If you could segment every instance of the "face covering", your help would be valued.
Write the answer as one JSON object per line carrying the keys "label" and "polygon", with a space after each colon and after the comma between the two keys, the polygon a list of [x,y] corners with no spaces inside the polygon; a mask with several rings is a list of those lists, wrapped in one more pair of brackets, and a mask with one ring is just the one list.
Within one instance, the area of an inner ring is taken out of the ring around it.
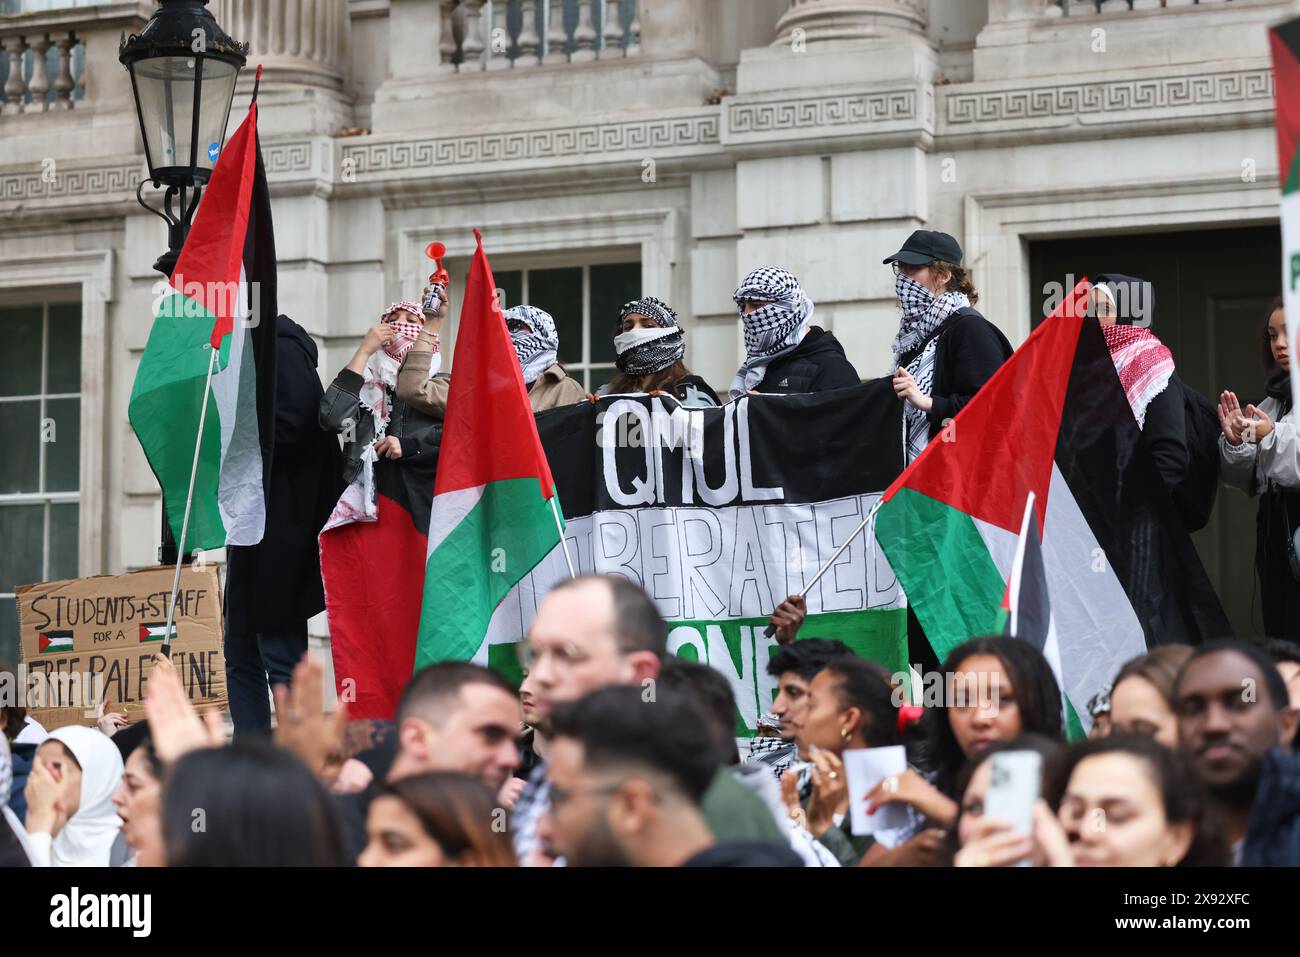
{"label": "face covering", "polygon": [[[951,314],[970,305],[965,293],[948,291],[936,297],[930,289],[901,272],[896,278],[896,293],[902,312],[899,330],[892,345],[893,357],[889,371],[891,375],[905,358],[907,370],[912,374],[920,391],[930,396],[933,385],[935,351],[940,337],[932,335]],[[929,438],[929,422],[927,414],[909,402],[904,402],[903,439],[905,461],[910,463],[925,449]],[[925,347],[915,352],[923,342]]]}
{"label": "face covering", "polygon": [[[738,371],[731,387],[732,397],[743,395],[761,382],[771,361],[796,349],[814,313],[814,306],[793,274],[779,267],[761,267],[748,274],[733,294],[742,323],[747,358]],[[764,301],[764,305],[746,314],[743,309],[745,301]]]}
{"label": "face covering", "polygon": [[513,328],[509,329],[513,345],[522,370],[525,385],[530,386],[543,372],[557,361],[559,342],[558,333],[553,318],[543,310],[526,304],[507,309],[503,316],[509,328],[513,323],[526,323],[531,331]]}
{"label": "face covering", "polygon": [[675,312],[665,303],[651,296],[625,304],[620,311],[619,329],[630,313],[646,316],[660,328],[638,328],[615,334],[614,345],[617,356],[616,364],[620,371],[630,375],[646,375],[668,369],[681,359],[685,351],[684,333],[679,324]]}

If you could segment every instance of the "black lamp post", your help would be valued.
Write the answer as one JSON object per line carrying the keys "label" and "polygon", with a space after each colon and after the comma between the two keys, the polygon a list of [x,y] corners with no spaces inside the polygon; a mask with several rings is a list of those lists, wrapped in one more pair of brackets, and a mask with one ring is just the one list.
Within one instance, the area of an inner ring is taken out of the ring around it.
{"label": "black lamp post", "polygon": [[[202,192],[224,144],[227,122],[238,73],[245,63],[249,44],[236,42],[223,31],[206,7],[208,0],[159,0],[160,4],[142,31],[122,39],[118,58],[130,74],[149,174],[137,187],[137,201],[168,223],[168,249],[153,266],[170,279]],[[160,563],[169,564],[176,561],[176,545],[170,531],[164,506]],[[160,209],[150,206],[141,194],[146,183],[165,190]]]}

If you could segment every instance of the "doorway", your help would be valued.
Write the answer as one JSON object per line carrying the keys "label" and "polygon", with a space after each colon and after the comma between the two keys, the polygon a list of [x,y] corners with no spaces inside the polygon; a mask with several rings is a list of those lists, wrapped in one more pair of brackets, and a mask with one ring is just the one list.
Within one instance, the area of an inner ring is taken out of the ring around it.
{"label": "doorway", "polygon": [[[1279,291],[1281,251],[1280,231],[1277,226],[1082,237],[1032,242],[1029,247],[1031,315],[1035,324],[1043,319],[1043,290],[1048,283],[1064,283],[1071,274],[1077,279],[1103,272],[1120,272],[1150,281],[1154,292],[1154,314],[1151,329],[1172,351],[1180,379],[1216,403],[1222,389],[1235,390],[1243,404],[1263,399],[1265,376],[1260,364],[1260,343],[1267,305]],[[1238,638],[1262,638],[1261,610],[1254,566],[1256,502],[1238,490],[1221,485],[1209,524],[1191,537]]]}

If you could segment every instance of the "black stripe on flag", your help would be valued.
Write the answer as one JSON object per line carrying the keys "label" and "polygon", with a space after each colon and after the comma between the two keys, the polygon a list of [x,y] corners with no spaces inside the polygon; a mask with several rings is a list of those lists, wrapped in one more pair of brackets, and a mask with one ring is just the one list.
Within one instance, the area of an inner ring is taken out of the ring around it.
{"label": "black stripe on flag", "polygon": [[[1097,323],[1084,321],[1071,371],[1057,444],[1056,463],[1105,555],[1092,558],[1105,561],[1114,571],[1132,605],[1146,637],[1148,647],[1169,642],[1195,643],[1231,635],[1231,628],[1189,536],[1145,444]],[[1081,557],[1078,575],[1090,574],[1086,557]]]}

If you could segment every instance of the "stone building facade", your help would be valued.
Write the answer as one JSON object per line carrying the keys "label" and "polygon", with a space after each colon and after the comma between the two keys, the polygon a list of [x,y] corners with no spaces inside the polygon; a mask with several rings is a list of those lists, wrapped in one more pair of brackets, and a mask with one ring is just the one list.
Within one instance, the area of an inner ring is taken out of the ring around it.
{"label": "stone building facade", "polygon": [[[212,0],[210,8],[227,33],[253,46],[231,113],[232,128],[245,115],[255,63],[264,64],[260,126],[276,219],[281,307],[320,341],[322,378],[331,377],[388,301],[417,295],[429,267],[422,250],[431,239],[446,243],[454,284],[463,278],[477,225],[508,303],[525,298],[557,315],[567,364],[594,389],[609,375],[616,306],[642,291],[672,302],[689,330],[687,362],[720,390],[728,384],[742,353],[730,290],[750,267],[777,262],[795,271],[864,378],[885,374],[897,316],[891,271],[879,263],[917,226],[946,230],[961,239],[986,315],[1018,343],[1032,328],[1053,285],[1098,268],[1150,276],[1158,293],[1155,331],[1172,346],[1185,378],[1209,394],[1229,386],[1257,398],[1263,386],[1254,356],[1263,306],[1280,285],[1277,167],[1267,26],[1300,13],[1296,0]],[[140,29],[153,10],[145,1],[0,0],[0,442],[0,658],[13,655],[12,585],[23,581],[128,570],[156,559],[159,491],[127,423],[127,398],[149,328],[165,228],[135,201],[145,167],[129,83],[116,55],[120,35]],[[1240,628],[1250,627],[1254,506],[1228,496],[1197,543]]]}

